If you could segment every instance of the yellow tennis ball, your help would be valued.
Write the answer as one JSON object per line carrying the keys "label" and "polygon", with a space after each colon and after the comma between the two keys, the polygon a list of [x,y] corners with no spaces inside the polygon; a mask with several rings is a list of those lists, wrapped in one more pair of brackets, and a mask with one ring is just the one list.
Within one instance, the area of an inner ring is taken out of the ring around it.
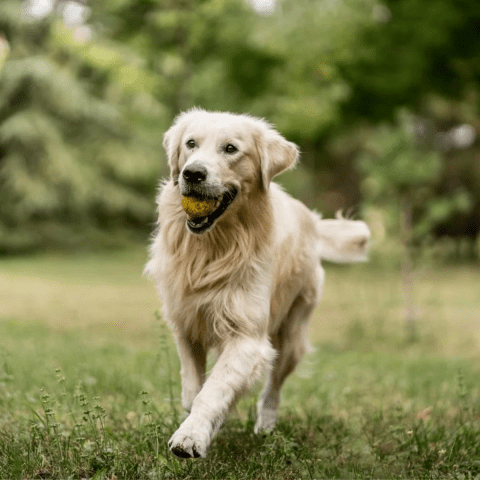
{"label": "yellow tennis ball", "polygon": [[194,218],[198,217],[207,216],[215,210],[216,199],[209,199],[201,200],[191,197],[185,196],[182,200],[182,206],[185,211],[190,217]]}

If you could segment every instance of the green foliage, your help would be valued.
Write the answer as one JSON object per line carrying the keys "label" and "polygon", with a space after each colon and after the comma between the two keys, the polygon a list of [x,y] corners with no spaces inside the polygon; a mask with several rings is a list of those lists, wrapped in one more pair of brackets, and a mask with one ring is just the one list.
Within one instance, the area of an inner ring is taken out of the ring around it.
{"label": "green foliage", "polygon": [[[256,35],[261,46],[287,60],[276,71],[265,97],[255,102],[256,108],[270,119],[290,138],[301,144],[317,143],[342,122],[341,107],[350,98],[352,85],[348,84],[339,71],[337,65],[341,60],[346,60],[351,57],[357,36],[368,16],[373,2],[352,0],[339,2],[313,2],[309,0],[302,0],[298,2],[279,1],[277,11],[270,16],[256,18]],[[320,154],[315,160],[318,168],[323,165]]]}
{"label": "green foliage", "polygon": [[360,156],[358,163],[359,168],[367,177],[365,181],[366,194],[371,198],[394,199],[405,194],[412,194],[418,187],[431,185],[439,176],[441,165],[441,158],[437,152],[420,148],[415,138],[413,118],[403,110],[399,116],[398,126],[381,125],[367,142],[365,148],[366,152]]}
{"label": "green foliage", "polygon": [[[151,199],[156,185],[159,167],[152,151],[160,147],[160,139],[145,139],[129,131],[122,102],[102,92],[96,93],[81,77],[81,56],[65,42],[57,43],[58,39],[52,32],[59,28],[59,22],[54,18],[33,24],[22,18],[19,8],[15,9],[8,3],[1,7],[11,50],[0,77],[0,217],[0,251],[21,250],[41,247],[47,244],[65,245],[83,243],[95,230],[139,228],[146,229],[153,220],[153,207]],[[90,67],[100,72],[107,70],[107,65],[101,63]],[[96,235],[88,241],[101,239]]]}
{"label": "green foliage", "polygon": [[[476,144],[467,149],[460,165],[455,151],[446,152],[439,165],[431,148],[414,150],[408,146],[408,135],[384,125],[399,108],[407,106],[414,116],[430,124],[432,137],[462,123],[478,125],[478,36],[474,33],[480,12],[475,2],[438,0],[427,6],[411,0],[377,2],[373,0],[323,1],[319,0],[277,1],[274,12],[259,15],[247,0],[109,0],[88,3],[92,15],[82,24],[68,24],[57,10],[43,19],[29,20],[21,15],[21,1],[4,0],[0,7],[0,181],[2,200],[0,210],[0,251],[34,249],[46,244],[103,243],[93,232],[119,239],[123,230],[145,233],[153,222],[157,178],[168,172],[160,140],[175,115],[189,107],[245,112],[267,118],[288,138],[298,143],[303,154],[302,174],[293,174],[285,181],[305,201],[328,214],[361,203],[364,191],[371,203],[374,189],[386,194],[386,183],[395,182],[391,189],[415,189],[416,202],[433,210],[427,223],[450,222],[461,209],[466,229],[474,231],[480,220],[475,213],[480,191]],[[354,162],[367,144],[386,153],[383,173],[378,158],[376,169],[362,184]],[[422,219],[421,237],[430,229]],[[403,160],[393,150],[404,149]],[[394,157],[395,170],[387,164]],[[304,178],[313,177],[305,188]],[[445,201],[456,208],[444,208]],[[411,160],[417,154],[422,161]]]}
{"label": "green foliage", "polygon": [[417,235],[421,238],[427,238],[431,232],[432,228],[459,214],[471,212],[473,202],[472,197],[469,192],[463,189],[459,189],[449,196],[435,197],[428,199],[425,205],[425,210],[423,218],[419,219],[415,227]]}
{"label": "green foliage", "polygon": [[170,115],[175,115],[181,110],[197,105],[217,109],[241,111],[257,97],[266,94],[270,87],[270,73],[273,67],[282,63],[282,58],[258,47],[254,40],[253,29],[255,17],[253,10],[243,0],[214,0],[198,1],[190,0],[185,2],[157,1],[143,2],[136,0],[129,0],[122,2],[103,2],[92,6],[94,17],[103,23],[110,37],[121,40],[144,57],[150,70],[157,79],[156,97],[169,108]]}
{"label": "green foliage", "polygon": [[357,158],[357,166],[364,176],[362,188],[366,206],[371,205],[382,206],[389,214],[390,218],[388,224],[391,235],[398,236],[400,232],[400,215],[405,207],[413,212],[411,238],[407,239],[407,243],[411,240],[425,242],[430,239],[434,228],[455,214],[468,212],[472,206],[472,198],[468,191],[460,189],[450,195],[436,196],[433,191],[444,167],[445,158],[437,151],[433,150],[427,145],[422,145],[416,135],[414,117],[404,109],[398,115],[398,122],[396,126],[384,124],[376,128],[365,144],[364,152]]}
{"label": "green foliage", "polygon": [[478,92],[479,68],[479,39],[477,32],[480,10],[478,3],[470,0],[434,0],[426,4],[420,0],[389,0],[375,5],[371,13],[371,21],[365,24],[357,40],[356,53],[340,66],[347,83],[355,86],[352,97],[345,106],[351,115],[360,115],[380,120],[391,115],[399,105],[408,105],[418,110],[428,94],[433,92],[461,99],[469,88],[474,87]]}

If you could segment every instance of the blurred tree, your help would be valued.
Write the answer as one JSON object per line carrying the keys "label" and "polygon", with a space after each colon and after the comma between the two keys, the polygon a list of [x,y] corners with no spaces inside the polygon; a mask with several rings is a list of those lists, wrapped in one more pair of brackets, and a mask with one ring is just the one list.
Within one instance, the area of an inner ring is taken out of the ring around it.
{"label": "blurred tree", "polygon": [[256,101],[268,116],[288,137],[301,144],[317,144],[323,140],[342,124],[341,106],[352,96],[352,87],[340,73],[337,65],[341,62],[348,62],[356,48],[356,41],[369,17],[374,0],[299,0],[295,2],[284,1],[277,1],[277,8],[274,14],[256,17],[255,40],[265,49],[285,60],[276,70],[265,97]]}
{"label": "blurred tree", "polygon": [[55,2],[56,8],[44,18],[26,19],[17,1],[5,1],[0,7],[0,31],[4,33],[12,50],[0,78],[0,183],[2,199],[0,210],[0,250],[29,249],[48,243],[65,244],[74,241],[85,241],[83,232],[133,227],[138,230],[151,230],[154,213],[153,197],[160,172],[167,173],[161,146],[162,134],[179,111],[195,105],[241,111],[268,88],[269,72],[281,62],[280,58],[257,47],[251,39],[250,30],[255,13],[243,0],[169,1],[126,0],[121,2],[110,0],[93,3],[89,23],[68,21],[64,14],[69,2]]}
{"label": "blurred tree", "polygon": [[344,113],[346,117],[353,118],[363,116],[379,120],[391,117],[398,105],[410,106],[417,112],[421,110],[426,98],[433,93],[462,100],[473,86],[477,91],[480,78],[480,2],[468,0],[433,0],[427,3],[420,0],[386,0],[372,4],[370,20],[363,25],[357,40],[356,47],[351,56],[337,63],[342,76],[353,88],[349,101],[344,103]]}
{"label": "blurred tree", "polygon": [[[408,106],[416,115],[425,139],[442,154],[442,166],[429,197],[424,200],[429,206],[422,222],[417,225],[422,234],[450,235],[457,238],[470,237],[469,244],[474,246],[480,230],[480,172],[478,168],[480,151],[474,141],[480,130],[479,96],[480,92],[480,3],[468,0],[436,0],[426,3],[419,0],[386,0],[373,5],[371,19],[363,25],[357,40],[355,55],[339,61],[338,66],[342,76],[352,87],[351,96],[341,105],[345,124],[357,125],[359,118],[365,118],[371,123],[390,118],[399,106]],[[458,138],[461,126],[470,130],[471,141],[465,142]]]}
{"label": "blurred tree", "polygon": [[[416,124],[424,130],[431,148],[442,152],[440,169],[425,201],[435,204],[442,215],[426,216],[431,220],[422,222],[422,228],[434,232],[476,236],[480,230],[480,176],[476,167],[479,163],[480,153],[475,143],[461,145],[451,141],[446,149],[443,140],[451,138],[457,127],[464,125],[473,131],[473,139],[480,130],[479,112],[480,48],[480,3],[467,0],[435,0],[426,4],[418,0],[395,0],[380,2],[376,0],[298,0],[295,4],[285,1],[278,2],[277,13],[260,19],[264,28],[256,34],[262,43],[288,60],[285,64],[286,75],[280,72],[270,92],[271,117],[291,137],[301,145],[303,162],[313,169],[317,182],[319,208],[328,213],[361,202],[360,177],[356,174],[355,159],[366,146],[377,123],[393,118],[398,108],[406,106],[415,114]],[[450,198],[455,197],[463,207],[439,209],[444,195],[448,195],[445,205],[453,205]],[[464,204],[462,199],[468,197],[472,200]],[[459,168],[459,154],[463,167]]]}
{"label": "blurred tree", "polygon": [[[272,120],[283,134],[301,146],[302,166],[281,180],[299,196],[328,214],[361,202],[361,174],[355,169],[355,159],[380,132],[379,121],[390,118],[399,106],[406,105],[427,127],[431,148],[444,149],[437,140],[450,135],[462,123],[480,132],[478,105],[478,37],[474,33],[480,17],[478,4],[464,0],[435,0],[427,5],[417,0],[299,0],[277,0],[275,10],[263,15],[256,13],[247,0],[104,0],[100,2],[78,2],[90,7],[89,22],[66,20],[67,1],[56,0],[56,10],[43,20],[27,21],[19,15],[19,1],[5,0],[0,4],[0,28],[11,49],[0,75],[0,175],[2,202],[0,209],[0,244],[37,245],[53,235],[52,224],[66,231],[77,224],[79,232],[86,230],[80,223],[105,230],[127,226],[150,229],[153,216],[153,197],[158,174],[167,172],[161,145],[162,134],[179,111],[193,106],[250,113]],[[470,211],[452,210],[450,198],[480,198],[480,177],[474,167],[479,162],[475,143],[466,147],[443,150],[438,174],[424,191],[422,208],[412,207],[414,218],[431,218],[416,226],[430,231],[449,222],[453,213],[474,219],[475,203],[470,202]],[[430,217],[421,209],[429,202],[438,204],[446,192],[448,208],[430,208]],[[460,152],[464,167],[457,169]],[[22,243],[17,237],[24,230]]]}
{"label": "blurred tree", "polygon": [[201,106],[211,109],[242,111],[248,110],[254,99],[265,95],[270,90],[270,76],[274,67],[282,64],[283,58],[257,45],[253,33],[255,14],[245,0],[185,0],[181,2],[173,0],[126,0],[122,2],[108,0],[92,4],[93,20],[101,23],[104,34],[117,41],[127,44],[146,59],[148,67],[158,80],[154,96],[170,109],[170,120],[182,110],[195,106]]}
{"label": "blurred tree", "polygon": [[467,191],[457,191],[454,195],[438,198],[433,195],[433,189],[441,173],[442,165],[442,156],[427,144],[422,145],[416,133],[414,116],[405,109],[398,112],[398,126],[383,124],[374,130],[366,145],[366,151],[358,157],[358,167],[365,176],[362,184],[365,203],[370,206],[381,207],[386,213],[390,233],[401,240],[403,247],[402,268],[406,310],[405,317],[409,339],[413,341],[416,337],[416,315],[413,294],[414,288],[413,264],[412,260],[414,245],[422,245],[429,241],[434,227],[450,215],[469,210],[473,201]]}
{"label": "blurred tree", "polygon": [[[360,144],[345,127],[342,106],[352,95],[352,87],[342,76],[337,64],[341,61],[347,62],[356,50],[356,39],[369,19],[374,0],[298,0],[294,2],[277,0],[275,11],[268,15],[255,16],[254,41],[265,50],[285,60],[274,68],[269,81],[269,87],[263,95],[254,99],[249,110],[271,120],[285,136],[299,144],[302,154],[302,162],[298,168],[282,177],[281,181],[301,199],[319,208],[328,215],[360,202],[359,178],[351,164]],[[343,136],[345,141],[336,141]]]}
{"label": "blurred tree", "polygon": [[[0,79],[0,251],[11,251],[35,248],[49,244],[66,245],[85,242],[90,234],[111,229],[148,228],[154,217],[151,198],[159,168],[153,161],[153,140],[132,138],[122,115],[121,102],[112,100],[113,95],[99,95],[92,87],[94,82],[85,82],[82,73],[85,63],[65,41],[58,42],[58,30],[67,28],[56,15],[34,21],[23,15],[17,1],[4,1],[0,7],[0,30],[8,41],[11,51],[2,69]],[[89,68],[98,75],[106,74],[103,65]],[[102,56],[101,45],[96,45],[98,57]],[[89,237],[90,242],[100,240],[97,235]],[[74,43],[70,32],[64,30],[64,37],[70,33],[70,44]]]}

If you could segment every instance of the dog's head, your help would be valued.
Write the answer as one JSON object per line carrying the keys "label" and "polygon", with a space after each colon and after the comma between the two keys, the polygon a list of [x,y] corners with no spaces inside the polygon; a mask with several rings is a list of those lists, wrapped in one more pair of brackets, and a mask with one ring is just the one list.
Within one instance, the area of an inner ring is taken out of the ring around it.
{"label": "dog's head", "polygon": [[215,200],[214,211],[205,216],[193,218],[187,217],[186,224],[190,232],[200,234],[211,230],[219,219],[234,210],[232,206],[249,200],[254,193],[267,193],[272,178],[286,169],[293,167],[298,158],[298,148],[292,143],[287,141],[265,121],[249,116],[215,112],[194,109],[178,115],[172,127],[165,133],[164,142],[173,181],[177,184],[182,195],[196,198],[201,201],[206,199]]}

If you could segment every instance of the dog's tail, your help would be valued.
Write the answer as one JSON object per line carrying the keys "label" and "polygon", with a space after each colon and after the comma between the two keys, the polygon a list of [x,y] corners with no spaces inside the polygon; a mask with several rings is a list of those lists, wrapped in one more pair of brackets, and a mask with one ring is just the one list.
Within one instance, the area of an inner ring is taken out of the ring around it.
{"label": "dog's tail", "polygon": [[336,219],[322,219],[318,214],[316,223],[318,240],[318,252],[321,259],[338,263],[366,261],[370,237],[370,230],[365,222],[356,220],[350,220],[343,217],[338,213]]}

